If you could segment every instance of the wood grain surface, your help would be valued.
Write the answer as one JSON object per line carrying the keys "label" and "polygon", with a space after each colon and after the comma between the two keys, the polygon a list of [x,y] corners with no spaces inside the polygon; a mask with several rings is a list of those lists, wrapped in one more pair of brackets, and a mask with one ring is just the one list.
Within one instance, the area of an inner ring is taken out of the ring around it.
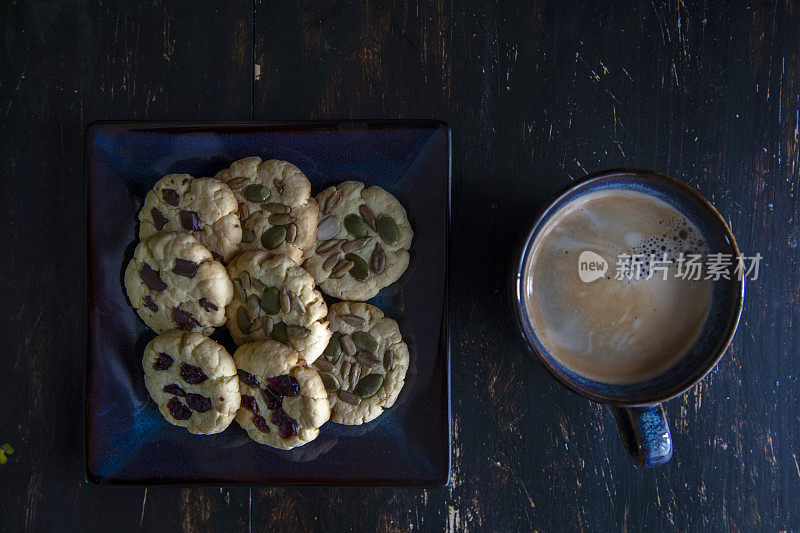
{"label": "wood grain surface", "polygon": [[[800,321],[798,177],[800,162],[800,6],[794,1],[452,2],[138,1],[73,2],[0,1],[0,148],[5,196],[0,213],[0,249],[5,250],[0,281],[7,305],[0,319],[6,338],[0,404],[0,439],[16,449],[0,469],[0,522],[6,530],[444,531],[800,530],[800,361],[795,323]],[[82,140],[87,123],[100,119],[210,120],[278,120],[344,118],[434,118],[449,121],[453,132],[452,336],[453,468],[449,487],[432,490],[313,488],[100,488],[83,482],[83,370],[85,351],[85,218]],[[727,356],[699,386],[667,405],[676,453],[669,465],[649,472],[635,469],[622,449],[610,409],[581,400],[552,381],[528,353],[513,324],[506,288],[511,253],[534,214],[552,194],[587,173],[619,166],[649,167],[675,176],[704,192],[729,222],[744,253],[764,255],[759,280],[749,282],[741,325]]]}

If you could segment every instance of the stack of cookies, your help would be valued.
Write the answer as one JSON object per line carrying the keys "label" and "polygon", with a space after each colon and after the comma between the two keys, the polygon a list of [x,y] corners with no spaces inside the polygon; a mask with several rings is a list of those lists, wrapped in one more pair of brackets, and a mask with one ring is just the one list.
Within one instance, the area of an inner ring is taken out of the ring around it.
{"label": "stack of cookies", "polygon": [[[314,440],[325,421],[356,426],[374,419],[394,404],[404,384],[410,356],[396,322],[365,301],[396,280],[406,271],[413,234],[404,208],[388,191],[349,180],[312,196],[308,178],[290,162],[250,157],[237,161],[211,179],[173,173],[160,179],[147,195],[140,216],[140,241],[125,272],[125,286],[131,303],[143,321],[159,335],[146,346],[142,361],[147,389],[167,421],[200,435],[222,432],[235,419],[255,442],[287,450]],[[238,348],[233,355],[208,336],[225,324]],[[321,292],[344,301],[327,306]]]}

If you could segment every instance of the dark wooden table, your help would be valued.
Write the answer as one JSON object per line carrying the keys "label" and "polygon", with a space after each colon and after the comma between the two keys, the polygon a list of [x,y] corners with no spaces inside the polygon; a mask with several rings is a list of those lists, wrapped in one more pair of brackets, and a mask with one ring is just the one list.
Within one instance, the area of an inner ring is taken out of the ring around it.
{"label": "dark wooden table", "polygon": [[[419,530],[775,530],[800,528],[800,357],[798,353],[800,225],[797,192],[800,157],[800,9],[795,1],[469,2],[339,2],[298,6],[295,1],[42,2],[0,1],[0,157],[4,198],[0,211],[4,348],[0,394],[0,440],[16,448],[0,471],[0,530],[190,530],[194,529],[322,531]],[[85,345],[85,219],[82,141],[86,124],[98,119],[261,121],[340,118],[437,118],[452,125],[454,221],[452,295],[453,471],[448,488],[431,490],[316,488],[101,488],[83,482],[83,372]],[[744,253],[764,255],[759,280],[749,282],[741,326],[727,355],[702,385],[667,405],[676,451],[668,467],[637,471],[623,451],[610,410],[573,396],[545,375],[518,338],[506,296],[506,273],[512,249],[536,210],[557,190],[589,172],[620,166],[641,166],[669,173],[700,189],[728,219]]]}

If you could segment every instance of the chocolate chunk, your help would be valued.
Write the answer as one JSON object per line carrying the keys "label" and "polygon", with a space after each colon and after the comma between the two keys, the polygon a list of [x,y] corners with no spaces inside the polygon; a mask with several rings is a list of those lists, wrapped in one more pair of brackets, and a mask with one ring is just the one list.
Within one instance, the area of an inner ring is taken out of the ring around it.
{"label": "chocolate chunk", "polygon": [[178,258],[175,260],[175,264],[173,269],[173,273],[186,277],[193,278],[196,274],[198,270],[199,265],[195,262]]}
{"label": "chocolate chunk", "polygon": [[204,309],[209,312],[213,311],[217,311],[219,309],[217,305],[205,298],[201,298],[198,303]]}
{"label": "chocolate chunk", "polygon": [[191,410],[185,406],[183,404],[178,398],[174,397],[168,401],[167,406],[169,410],[172,417],[177,420],[186,420],[191,418],[192,414]]}
{"label": "chocolate chunk", "polygon": [[199,384],[207,380],[207,377],[202,370],[198,367],[184,363],[182,363],[180,370],[180,376],[186,383],[193,384]]}
{"label": "chocolate chunk", "polygon": [[257,388],[259,387],[259,383],[256,377],[249,373],[243,370],[238,369],[237,373],[240,380],[247,385],[251,387]]}
{"label": "chocolate chunk", "polygon": [[196,231],[201,229],[199,216],[196,212],[192,211],[182,210],[180,213],[180,219],[182,227],[187,230]]}
{"label": "chocolate chunk", "polygon": [[158,312],[159,308],[150,295],[145,295],[143,298],[143,304],[145,307],[153,312]]}
{"label": "chocolate chunk", "polygon": [[189,408],[195,411],[200,413],[205,412],[211,409],[212,404],[209,398],[203,396],[199,394],[193,393],[188,393],[186,399],[186,403]]}
{"label": "chocolate chunk", "polygon": [[195,328],[201,326],[198,320],[190,313],[180,309],[177,307],[173,309],[172,317],[178,328],[187,331],[191,331]]}
{"label": "chocolate chunk", "polygon": [[255,415],[252,417],[252,421],[255,427],[261,431],[261,432],[266,434],[270,433],[270,429],[267,423],[266,419],[259,415]]}
{"label": "chocolate chunk", "polygon": [[173,383],[174,384],[169,384],[164,386],[162,390],[166,393],[181,397],[185,397],[186,395],[185,391],[178,385]]}
{"label": "chocolate chunk", "polygon": [[166,188],[162,190],[162,196],[164,201],[168,204],[172,206],[179,206],[179,194],[173,189]]}
{"label": "chocolate chunk", "polygon": [[172,366],[173,362],[173,358],[165,353],[159,353],[156,359],[153,364],[153,368],[156,370],[167,370]]}
{"label": "chocolate chunk", "polygon": [[144,263],[140,271],[140,277],[145,284],[151,289],[159,293],[165,290],[167,286],[160,277],[160,275],[158,271],[151,268],[149,264]]}
{"label": "chocolate chunk", "polygon": [[170,221],[161,211],[154,207],[151,211],[151,215],[155,226],[157,230],[161,231],[165,225]]}

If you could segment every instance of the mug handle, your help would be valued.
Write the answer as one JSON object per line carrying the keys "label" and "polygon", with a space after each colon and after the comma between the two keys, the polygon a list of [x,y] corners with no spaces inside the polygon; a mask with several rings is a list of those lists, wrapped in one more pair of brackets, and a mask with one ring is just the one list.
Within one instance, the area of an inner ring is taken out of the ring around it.
{"label": "mug handle", "polygon": [[651,406],[637,407],[613,406],[618,428],[626,450],[637,467],[650,468],[666,464],[672,456],[672,443],[670,431],[664,410],[661,404]]}

